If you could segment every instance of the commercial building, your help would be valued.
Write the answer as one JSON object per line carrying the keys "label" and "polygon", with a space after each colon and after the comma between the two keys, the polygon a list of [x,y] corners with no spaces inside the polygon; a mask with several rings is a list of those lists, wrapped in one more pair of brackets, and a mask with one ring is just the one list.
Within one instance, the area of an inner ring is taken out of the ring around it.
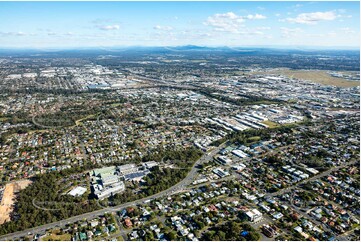
{"label": "commercial building", "polygon": [[107,167],[99,169],[96,169],[91,172],[91,185],[93,194],[99,199],[103,199],[110,196],[124,191],[125,190],[125,186],[123,181],[121,181],[121,177],[119,173],[119,172],[115,166],[110,166],[112,167]]}
{"label": "commercial building", "polygon": [[258,210],[257,209],[253,209],[251,210],[246,212],[245,214],[250,222],[257,222],[261,221],[262,217],[262,213]]}
{"label": "commercial building", "polygon": [[218,156],[216,159],[218,162],[219,163],[222,165],[228,165],[232,163],[232,160],[229,158],[225,156]]}

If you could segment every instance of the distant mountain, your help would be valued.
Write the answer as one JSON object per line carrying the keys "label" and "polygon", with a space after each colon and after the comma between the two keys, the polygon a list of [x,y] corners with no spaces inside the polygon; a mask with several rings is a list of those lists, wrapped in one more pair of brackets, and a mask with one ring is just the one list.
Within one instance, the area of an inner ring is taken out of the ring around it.
{"label": "distant mountain", "polygon": [[28,56],[37,57],[57,57],[61,56],[76,57],[88,57],[100,55],[116,55],[120,56],[127,55],[172,54],[176,53],[186,55],[190,54],[194,55],[211,54],[217,54],[235,56],[271,56],[294,55],[319,55],[342,56],[346,55],[359,56],[359,50],[354,50],[326,49],[318,50],[309,48],[293,47],[295,48],[257,47],[229,47],[225,46],[215,47],[200,46],[194,45],[187,45],[183,46],[159,46],[152,47],[142,46],[120,47],[96,47],[92,48],[88,47],[82,48],[63,49],[57,48],[31,49],[14,49],[0,48],[0,56],[4,56],[23,57]]}

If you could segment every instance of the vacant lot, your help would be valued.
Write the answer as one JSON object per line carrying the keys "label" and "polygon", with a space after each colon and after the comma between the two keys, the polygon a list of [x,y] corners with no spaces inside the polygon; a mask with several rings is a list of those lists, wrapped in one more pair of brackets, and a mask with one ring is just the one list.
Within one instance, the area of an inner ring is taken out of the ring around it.
{"label": "vacant lot", "polygon": [[23,189],[31,183],[31,181],[29,180],[23,180],[21,181],[13,182],[6,185],[4,191],[0,206],[0,224],[2,224],[10,220],[10,215],[12,211],[15,200],[15,195],[19,190]]}
{"label": "vacant lot", "polygon": [[281,70],[264,73],[262,74],[279,74],[292,78],[300,79],[317,83],[324,85],[331,85],[341,87],[352,87],[359,86],[361,82],[353,81],[349,81],[345,79],[333,77],[328,74],[327,71],[322,71],[314,70],[316,71],[297,70],[293,70],[283,69],[285,70]]}
{"label": "vacant lot", "polygon": [[59,231],[61,230],[55,230],[53,231],[47,236],[43,238],[42,237],[42,241],[71,241],[71,235],[69,234],[63,234]]}

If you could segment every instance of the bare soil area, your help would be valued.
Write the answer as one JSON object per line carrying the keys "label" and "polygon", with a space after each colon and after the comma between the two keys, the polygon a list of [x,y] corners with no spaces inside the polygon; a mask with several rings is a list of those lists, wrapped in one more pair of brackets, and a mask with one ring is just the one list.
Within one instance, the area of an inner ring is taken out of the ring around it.
{"label": "bare soil area", "polygon": [[31,181],[29,180],[20,180],[22,181],[11,182],[13,183],[8,183],[5,187],[3,195],[1,200],[0,207],[0,224],[2,224],[10,220],[10,215],[13,209],[13,206],[15,202],[15,197],[16,193],[23,189],[31,183]]}

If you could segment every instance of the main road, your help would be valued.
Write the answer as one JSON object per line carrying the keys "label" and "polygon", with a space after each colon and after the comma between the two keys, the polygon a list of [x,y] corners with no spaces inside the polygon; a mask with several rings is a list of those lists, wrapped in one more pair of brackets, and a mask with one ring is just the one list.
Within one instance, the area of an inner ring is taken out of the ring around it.
{"label": "main road", "polygon": [[127,207],[142,204],[147,201],[162,197],[167,196],[175,192],[180,191],[186,188],[186,186],[190,185],[196,176],[197,174],[197,166],[205,162],[212,160],[213,156],[221,150],[225,145],[225,143],[221,144],[221,145],[209,152],[204,154],[200,159],[195,162],[190,171],[184,179],[175,185],[165,190],[153,195],[137,200],[130,202],[125,203],[114,207],[109,207],[101,209],[91,212],[71,217],[66,219],[32,228],[0,236],[0,241],[14,240],[27,235],[30,233],[35,234],[44,232],[49,229],[57,227],[61,227],[67,224],[76,222],[85,219],[91,219],[107,213],[121,210]]}

